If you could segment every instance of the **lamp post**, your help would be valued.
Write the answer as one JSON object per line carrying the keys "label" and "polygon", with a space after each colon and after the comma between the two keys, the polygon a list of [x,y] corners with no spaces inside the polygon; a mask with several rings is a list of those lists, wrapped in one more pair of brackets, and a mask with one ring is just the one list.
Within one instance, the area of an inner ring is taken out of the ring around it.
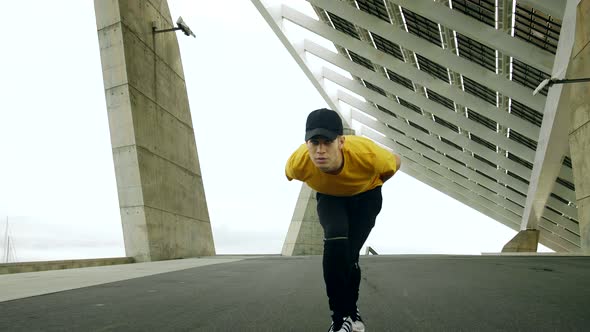
{"label": "lamp post", "polygon": [[586,78],[564,79],[558,79],[552,78],[554,79],[546,79],[541,82],[538,87],[534,90],[533,95],[535,95],[546,86],[550,87],[555,84],[566,84],[573,83],[590,82],[590,78]]}
{"label": "lamp post", "polygon": [[152,30],[154,34],[173,31],[180,30],[187,36],[192,36],[195,38],[197,37],[183,20],[182,17],[179,17],[176,23],[178,27],[167,29],[157,30],[157,28],[155,25],[155,21],[152,26]]}

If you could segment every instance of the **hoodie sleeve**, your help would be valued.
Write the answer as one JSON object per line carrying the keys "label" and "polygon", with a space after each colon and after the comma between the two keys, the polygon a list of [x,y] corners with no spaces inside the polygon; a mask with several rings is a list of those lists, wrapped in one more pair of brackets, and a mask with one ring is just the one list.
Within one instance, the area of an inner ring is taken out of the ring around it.
{"label": "hoodie sleeve", "polygon": [[286,164],[285,169],[285,174],[288,180],[290,181],[294,179],[301,180],[300,173],[301,175],[301,168],[303,164],[302,160],[305,156],[307,151],[305,145],[303,144],[291,155]]}
{"label": "hoodie sleeve", "polygon": [[377,160],[376,164],[378,165],[376,170],[379,174],[379,178],[384,182],[391,178],[395,173],[397,168],[397,164],[396,160],[395,155],[391,152],[378,146],[377,147],[376,156]]}

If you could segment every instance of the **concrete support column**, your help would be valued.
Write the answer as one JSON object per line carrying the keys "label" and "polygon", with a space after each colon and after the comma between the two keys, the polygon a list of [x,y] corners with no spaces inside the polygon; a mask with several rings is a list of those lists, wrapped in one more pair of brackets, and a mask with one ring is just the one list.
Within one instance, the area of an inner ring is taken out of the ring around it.
{"label": "concrete support column", "polygon": [[502,252],[535,252],[537,251],[540,233],[540,231],[535,229],[530,229],[526,230],[523,230],[517,233],[517,235],[512,239],[503,247]]}
{"label": "concrete support column", "polygon": [[[521,222],[521,231],[504,247],[503,251],[532,251],[536,252],[537,244],[532,245],[530,241],[539,239],[539,224],[558,175],[562,167],[563,155],[567,153],[569,120],[571,111],[570,86],[558,84],[550,88],[545,103],[543,120],[540,131],[537,148],[525,205]],[[556,78],[562,78],[565,71],[568,78],[572,77],[572,68],[571,63],[574,56],[573,52],[576,37],[578,33],[576,12],[577,0],[568,0],[565,7],[565,12],[551,77]]]}
{"label": "concrete support column", "polygon": [[303,182],[300,193],[283,247],[282,251],[282,255],[287,256],[312,255],[319,255],[323,254],[323,239],[324,235],[323,230],[319,222],[319,217],[317,213],[317,207],[316,192]]}
{"label": "concrete support column", "polygon": [[[569,92],[570,126],[569,141],[578,211],[578,217],[580,229],[581,249],[585,254],[590,254],[590,125],[590,83],[575,83],[566,85]],[[581,0],[577,8],[575,41],[571,59],[566,76],[568,78],[581,78],[590,77],[590,0]]]}
{"label": "concrete support column", "polygon": [[[287,256],[310,255],[323,255],[323,243],[324,233],[319,221],[319,217],[317,213],[317,207],[316,192],[303,182],[300,193],[283,247],[282,251],[282,255]],[[355,135],[354,130],[348,128],[344,128],[344,135]]]}
{"label": "concrete support column", "polygon": [[153,34],[152,26],[162,29],[174,27],[166,0],[95,0],[95,10],[112,147],[126,253],[138,261],[149,261],[210,255],[215,254],[210,222],[201,175],[178,42],[174,32]]}

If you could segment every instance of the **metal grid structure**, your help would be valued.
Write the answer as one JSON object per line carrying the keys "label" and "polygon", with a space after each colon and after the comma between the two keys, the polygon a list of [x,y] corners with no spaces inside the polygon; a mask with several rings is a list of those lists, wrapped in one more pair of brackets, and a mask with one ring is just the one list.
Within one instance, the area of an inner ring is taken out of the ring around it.
{"label": "metal grid structure", "polygon": [[495,17],[496,9],[495,0],[456,0],[452,2],[452,8],[461,12],[487,25],[494,27],[496,22]]}
{"label": "metal grid structure", "polygon": [[529,6],[521,4],[517,1],[516,5],[515,16],[516,18],[514,28],[516,37],[527,41],[537,46],[554,54],[556,53],[557,45],[561,28],[561,23],[559,20]]}
{"label": "metal grid structure", "polygon": [[[407,31],[436,45],[442,48],[442,41],[439,29],[438,24],[422,16],[411,11],[406,9],[402,9],[402,15],[403,15]],[[366,0],[359,2],[367,2]]]}
{"label": "metal grid structure", "polygon": [[458,33],[456,35],[458,47],[458,52],[459,56],[464,57],[474,62],[495,73],[497,67],[495,50],[480,43],[468,37]]}
{"label": "metal grid structure", "polygon": [[[362,134],[402,155],[406,165],[406,173],[512,228],[519,231],[543,116],[547,87],[533,98],[532,91],[542,80],[549,78],[550,67],[535,58],[522,55],[519,50],[533,46],[540,58],[551,59],[555,56],[561,27],[560,19],[546,14],[527,4],[503,0],[438,0],[434,1],[368,0],[347,0],[341,1],[307,0],[320,19],[313,19],[289,7],[289,0],[283,6],[282,17],[333,42],[339,53],[333,53],[310,41],[305,43],[306,51],[352,74],[352,80],[325,68],[322,75],[342,88],[333,104],[336,108],[347,107]],[[581,247],[572,172],[571,159],[566,156],[538,227],[541,232],[540,243],[559,252],[577,251]],[[474,35],[473,29],[493,33],[511,47]],[[349,91],[365,99],[355,98]],[[434,11],[442,15],[430,15]]]}

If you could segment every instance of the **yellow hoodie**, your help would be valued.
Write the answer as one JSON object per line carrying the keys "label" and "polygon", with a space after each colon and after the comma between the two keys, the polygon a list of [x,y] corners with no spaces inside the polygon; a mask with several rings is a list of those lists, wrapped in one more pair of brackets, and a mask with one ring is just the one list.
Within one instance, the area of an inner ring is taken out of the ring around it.
{"label": "yellow hoodie", "polygon": [[396,160],[394,154],[379,146],[371,140],[364,137],[347,135],[342,150],[344,161],[343,169],[336,175],[323,172],[314,165],[309,155],[306,144],[302,144],[291,156],[286,164],[285,171],[288,180],[296,179],[306,183],[313,189],[321,193],[334,196],[352,196],[375,188],[381,185],[395,173],[396,167]]}

